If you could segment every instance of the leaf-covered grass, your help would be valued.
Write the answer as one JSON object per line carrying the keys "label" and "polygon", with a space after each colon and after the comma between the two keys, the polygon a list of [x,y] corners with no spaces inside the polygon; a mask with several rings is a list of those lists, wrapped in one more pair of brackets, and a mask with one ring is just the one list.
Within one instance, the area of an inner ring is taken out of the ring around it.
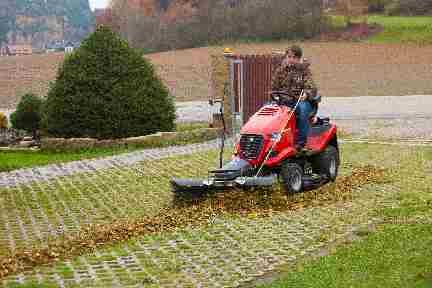
{"label": "leaf-covered grass", "polygon": [[393,16],[373,15],[368,17],[368,23],[373,24],[378,24],[383,26],[384,30],[368,39],[369,42],[374,43],[388,43],[411,42],[417,43],[432,44],[432,17],[410,16]]}
{"label": "leaf-covered grass", "polygon": [[[77,151],[61,151],[57,152],[53,151],[26,151],[22,150],[0,151],[0,172],[11,171],[16,169],[40,166],[51,164],[64,163],[72,161],[110,156],[135,151],[143,148],[131,147],[111,147],[109,148],[100,148],[84,149]],[[202,128],[207,128],[209,123],[201,122],[192,122],[190,123],[183,123],[177,124],[176,131],[181,132],[187,132]],[[156,143],[148,148],[153,148],[170,145],[183,145],[203,141],[191,135],[189,139],[183,140],[176,143]]]}

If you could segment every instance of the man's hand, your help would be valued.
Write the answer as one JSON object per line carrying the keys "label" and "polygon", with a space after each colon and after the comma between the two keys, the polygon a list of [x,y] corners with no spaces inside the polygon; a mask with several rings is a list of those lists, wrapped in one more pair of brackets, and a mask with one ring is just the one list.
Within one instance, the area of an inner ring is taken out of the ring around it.
{"label": "man's hand", "polygon": [[302,93],[304,94],[300,95],[299,99],[301,100],[299,101],[304,101],[308,98],[307,97],[306,93]]}

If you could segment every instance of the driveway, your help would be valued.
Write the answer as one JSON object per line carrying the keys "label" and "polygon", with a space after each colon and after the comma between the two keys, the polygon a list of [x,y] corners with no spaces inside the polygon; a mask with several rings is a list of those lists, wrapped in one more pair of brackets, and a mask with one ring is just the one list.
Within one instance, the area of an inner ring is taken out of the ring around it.
{"label": "driveway", "polygon": [[[373,96],[351,97],[331,97],[323,98],[319,111],[319,116],[329,116],[343,131],[362,137],[374,137],[378,136],[402,138],[419,138],[432,139],[432,127],[431,123],[432,119],[432,95],[411,95],[409,96]],[[177,107],[178,121],[207,121],[210,117],[209,107],[206,102],[181,102]]]}
{"label": "driveway", "polygon": [[[351,97],[324,97],[323,101],[320,105],[319,116],[330,116],[333,121],[337,122],[338,126],[343,130],[361,137],[374,137],[378,136],[402,138],[417,138],[432,139],[432,95],[411,95],[409,96],[373,96]],[[177,113],[177,122],[209,121],[213,110],[216,112],[217,108],[209,106],[206,101],[193,101],[191,102],[180,102],[176,103]],[[13,110],[0,110],[0,112],[5,112],[8,116]]]}

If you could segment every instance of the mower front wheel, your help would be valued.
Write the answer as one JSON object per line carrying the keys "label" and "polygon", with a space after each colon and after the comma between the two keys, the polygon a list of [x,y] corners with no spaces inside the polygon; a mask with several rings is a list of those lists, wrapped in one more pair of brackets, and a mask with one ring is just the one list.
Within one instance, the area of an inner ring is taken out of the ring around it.
{"label": "mower front wheel", "polygon": [[291,194],[301,192],[303,188],[303,170],[301,166],[299,164],[290,162],[287,162],[282,165],[280,172],[280,177],[282,178],[283,186],[287,194]]}

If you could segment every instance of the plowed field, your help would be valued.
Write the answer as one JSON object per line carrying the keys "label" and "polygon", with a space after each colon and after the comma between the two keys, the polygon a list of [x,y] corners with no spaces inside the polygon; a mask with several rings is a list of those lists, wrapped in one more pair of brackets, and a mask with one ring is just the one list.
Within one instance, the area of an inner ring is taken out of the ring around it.
{"label": "plowed field", "polygon": [[[305,51],[305,55],[312,64],[312,70],[322,92],[326,96],[398,95],[417,94],[432,94],[432,87],[430,83],[430,77],[432,70],[432,51],[431,46],[423,46],[412,44],[373,44],[349,42],[306,42],[301,44]],[[210,92],[210,54],[223,52],[221,47],[206,47],[145,55],[156,67],[158,72],[178,101],[207,100]],[[63,54],[56,53],[27,56],[0,58],[0,108],[12,108],[16,105],[18,97],[29,90],[41,95],[45,95],[50,81],[54,80],[57,68],[64,58]],[[234,52],[241,54],[261,54],[270,53],[276,50],[282,50],[290,44],[284,41],[275,43],[232,45]]]}

